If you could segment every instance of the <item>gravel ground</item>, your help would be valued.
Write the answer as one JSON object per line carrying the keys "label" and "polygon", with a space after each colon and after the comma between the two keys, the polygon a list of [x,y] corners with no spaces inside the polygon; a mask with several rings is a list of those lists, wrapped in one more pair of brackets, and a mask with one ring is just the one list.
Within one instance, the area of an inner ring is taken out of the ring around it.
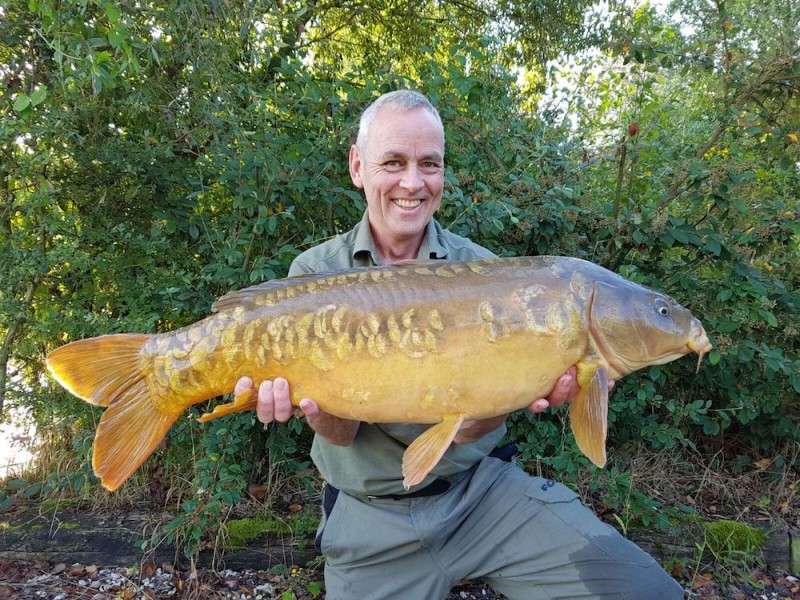
{"label": "gravel ground", "polygon": [[[146,566],[141,570],[122,567],[99,567],[92,565],[68,565],[46,561],[0,561],[0,599],[10,598],[22,600],[155,600],[185,598],[195,598],[199,600],[282,600],[290,598],[304,600],[313,598],[324,599],[319,573],[307,573],[302,569],[293,569],[285,575],[250,570],[238,571],[228,570],[217,572],[203,569],[194,573],[177,571],[167,564],[158,567]],[[452,591],[448,600],[498,600],[503,597],[496,594],[489,587],[479,583],[466,582]]]}
{"label": "gravel ground", "polygon": [[[46,561],[0,561],[0,599],[11,598],[22,600],[153,600],[176,599],[219,600],[292,600],[324,599],[320,573],[297,568],[283,574],[249,570],[237,571],[227,570],[218,572],[204,569],[194,572],[176,570],[166,564],[159,567],[145,565],[140,569],[121,567],[99,567],[92,565],[68,565]],[[800,580],[790,575],[778,576],[763,576],[753,585],[728,586],[724,594],[713,580],[695,582],[685,598],[693,600],[800,600]],[[447,600],[500,600],[504,597],[497,594],[481,582],[465,582],[453,589]]]}

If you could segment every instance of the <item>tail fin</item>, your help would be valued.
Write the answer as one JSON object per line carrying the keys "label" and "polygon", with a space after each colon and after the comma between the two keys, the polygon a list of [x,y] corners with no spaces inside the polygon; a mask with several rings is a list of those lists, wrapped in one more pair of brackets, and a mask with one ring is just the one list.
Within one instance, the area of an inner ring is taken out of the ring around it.
{"label": "tail fin", "polygon": [[95,405],[108,407],[100,420],[94,441],[93,464],[94,472],[108,490],[113,491],[132,475],[156,448],[180,413],[172,414],[164,413],[154,401],[143,375],[140,355],[142,347],[152,336],[142,335],[116,334],[76,341],[56,349],[47,356],[47,365],[54,378],[71,393]]}

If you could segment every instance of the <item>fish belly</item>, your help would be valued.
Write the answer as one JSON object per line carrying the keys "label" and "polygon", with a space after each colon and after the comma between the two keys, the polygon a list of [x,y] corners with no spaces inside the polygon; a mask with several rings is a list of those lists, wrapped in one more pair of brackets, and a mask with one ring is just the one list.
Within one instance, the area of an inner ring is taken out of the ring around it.
{"label": "fish belly", "polygon": [[462,414],[469,419],[480,419],[507,413],[530,404],[536,398],[546,396],[552,389],[557,379],[577,360],[577,356],[558,352],[551,338],[534,339],[521,333],[500,342],[450,343],[443,351],[423,357],[410,357],[397,352],[383,359],[362,358],[313,381],[298,377],[295,395],[316,399],[323,410],[344,418],[381,423],[437,423],[447,414]]}

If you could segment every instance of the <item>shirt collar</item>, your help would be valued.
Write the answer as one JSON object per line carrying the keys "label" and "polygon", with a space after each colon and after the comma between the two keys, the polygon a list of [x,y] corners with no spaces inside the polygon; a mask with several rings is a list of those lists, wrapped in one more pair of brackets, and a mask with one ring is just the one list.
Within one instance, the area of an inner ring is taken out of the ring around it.
{"label": "shirt collar", "polygon": [[[367,212],[365,211],[361,221],[354,227],[355,238],[352,253],[353,263],[358,266],[381,265],[380,256],[371,233]],[[416,259],[447,259],[447,250],[440,242],[440,234],[443,230],[440,225],[435,219],[431,219],[428,224]]]}

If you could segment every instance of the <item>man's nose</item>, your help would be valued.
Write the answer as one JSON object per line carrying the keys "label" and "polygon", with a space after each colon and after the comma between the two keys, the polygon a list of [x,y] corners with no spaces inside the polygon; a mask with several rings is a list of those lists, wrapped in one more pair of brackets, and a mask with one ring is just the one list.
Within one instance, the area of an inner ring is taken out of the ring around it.
{"label": "man's nose", "polygon": [[424,186],[424,180],[420,171],[416,165],[409,165],[404,172],[401,184],[404,189],[411,191],[417,191]]}

